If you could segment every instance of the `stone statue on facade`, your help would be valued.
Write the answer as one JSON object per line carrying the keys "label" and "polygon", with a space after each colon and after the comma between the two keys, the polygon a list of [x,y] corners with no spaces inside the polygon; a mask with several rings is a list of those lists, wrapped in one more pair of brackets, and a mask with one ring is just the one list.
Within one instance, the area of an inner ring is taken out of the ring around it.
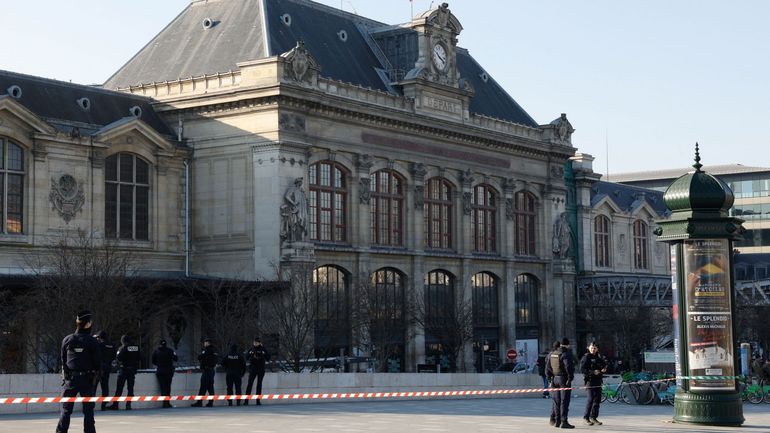
{"label": "stone statue on facade", "polygon": [[303,242],[307,240],[308,230],[308,200],[302,187],[303,179],[300,177],[295,179],[294,184],[288,188],[284,196],[284,203],[281,207],[281,240],[291,242]]}
{"label": "stone statue on facade", "polygon": [[566,217],[566,212],[562,212],[559,218],[554,224],[552,242],[552,250],[555,257],[562,259],[568,258],[572,243],[572,231]]}

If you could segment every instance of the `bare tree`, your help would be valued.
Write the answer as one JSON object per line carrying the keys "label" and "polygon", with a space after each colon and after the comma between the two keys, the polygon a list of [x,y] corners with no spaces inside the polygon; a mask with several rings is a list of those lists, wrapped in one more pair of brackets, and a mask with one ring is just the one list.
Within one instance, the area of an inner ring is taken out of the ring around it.
{"label": "bare tree", "polygon": [[412,336],[410,323],[414,316],[411,303],[407,301],[401,275],[393,271],[383,271],[371,275],[363,274],[359,276],[351,308],[352,333],[357,345],[365,350],[375,361],[375,370],[381,372],[389,371],[388,361],[395,358],[403,360],[405,347]]}
{"label": "bare tree", "polygon": [[153,294],[154,287],[130,285],[128,278],[131,272],[132,256],[109,242],[97,239],[82,231],[58,239],[38,252],[25,257],[29,270],[34,276],[34,286],[18,300],[24,314],[17,318],[23,324],[24,332],[19,335],[22,339],[28,362],[36,371],[58,371],[61,366],[58,351],[62,338],[73,331],[75,316],[78,310],[89,309],[95,313],[95,329],[108,329],[113,336],[123,333],[143,334],[143,321],[149,314],[150,309],[144,307],[158,304]]}
{"label": "bare tree", "polygon": [[429,296],[413,299],[413,321],[423,328],[427,339],[430,335],[437,341],[443,353],[449,357],[450,371],[458,371],[458,361],[460,361],[459,368],[463,371],[467,370],[464,354],[465,345],[473,340],[473,310],[471,301],[463,299],[460,295],[456,294],[448,297],[442,301],[437,302]]}

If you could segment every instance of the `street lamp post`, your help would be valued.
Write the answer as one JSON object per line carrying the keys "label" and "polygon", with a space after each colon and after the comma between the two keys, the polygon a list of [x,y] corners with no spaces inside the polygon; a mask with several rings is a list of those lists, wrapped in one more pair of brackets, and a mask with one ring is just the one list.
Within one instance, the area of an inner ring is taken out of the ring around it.
{"label": "street lamp post", "polygon": [[734,201],[734,195],[728,185],[715,177],[701,170],[699,151],[696,143],[694,171],[680,177],[671,184],[664,195],[664,202],[672,213],[670,219],[657,221],[658,227],[655,232],[659,241],[670,243],[677,385],[674,420],[678,422],[714,425],[741,425],[744,420],[736,377],[739,371],[733,332],[735,317],[735,300],[732,271],[733,259],[733,241],[740,240],[744,231],[741,219],[730,217],[728,212]]}

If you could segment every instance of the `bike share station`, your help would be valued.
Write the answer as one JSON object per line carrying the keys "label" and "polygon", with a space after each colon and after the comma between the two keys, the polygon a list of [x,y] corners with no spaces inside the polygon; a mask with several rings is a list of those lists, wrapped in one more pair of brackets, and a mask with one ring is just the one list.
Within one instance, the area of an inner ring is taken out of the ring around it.
{"label": "bike share station", "polygon": [[699,151],[696,142],[694,171],[680,177],[671,184],[664,194],[664,202],[672,214],[670,219],[658,221],[657,240],[670,243],[675,344],[676,389],[674,422],[739,426],[744,420],[737,376],[741,370],[735,355],[737,346],[733,333],[735,318],[735,296],[733,276],[733,242],[741,239],[744,232],[743,220],[728,216],[734,201],[733,191],[724,182],[701,170]]}

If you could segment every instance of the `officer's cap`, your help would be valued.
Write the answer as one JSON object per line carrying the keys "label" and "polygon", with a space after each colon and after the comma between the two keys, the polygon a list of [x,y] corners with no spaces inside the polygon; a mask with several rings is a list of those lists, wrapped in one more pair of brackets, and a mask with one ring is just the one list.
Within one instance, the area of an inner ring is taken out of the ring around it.
{"label": "officer's cap", "polygon": [[161,345],[159,346],[164,346],[164,348],[167,344],[167,341],[165,339],[161,339],[159,343]]}
{"label": "officer's cap", "polygon": [[569,339],[565,337],[565,338],[562,339],[561,344],[563,346],[569,346],[570,344],[570,343]]}
{"label": "officer's cap", "polygon": [[261,338],[257,336],[257,337],[254,338],[254,342],[261,342]]}
{"label": "officer's cap", "polygon": [[92,314],[91,312],[87,310],[83,310],[83,311],[78,312],[76,317],[77,321],[82,322],[90,322],[92,319]]}
{"label": "officer's cap", "polygon": [[212,343],[212,339],[210,338],[204,338],[203,341],[205,343]]}

